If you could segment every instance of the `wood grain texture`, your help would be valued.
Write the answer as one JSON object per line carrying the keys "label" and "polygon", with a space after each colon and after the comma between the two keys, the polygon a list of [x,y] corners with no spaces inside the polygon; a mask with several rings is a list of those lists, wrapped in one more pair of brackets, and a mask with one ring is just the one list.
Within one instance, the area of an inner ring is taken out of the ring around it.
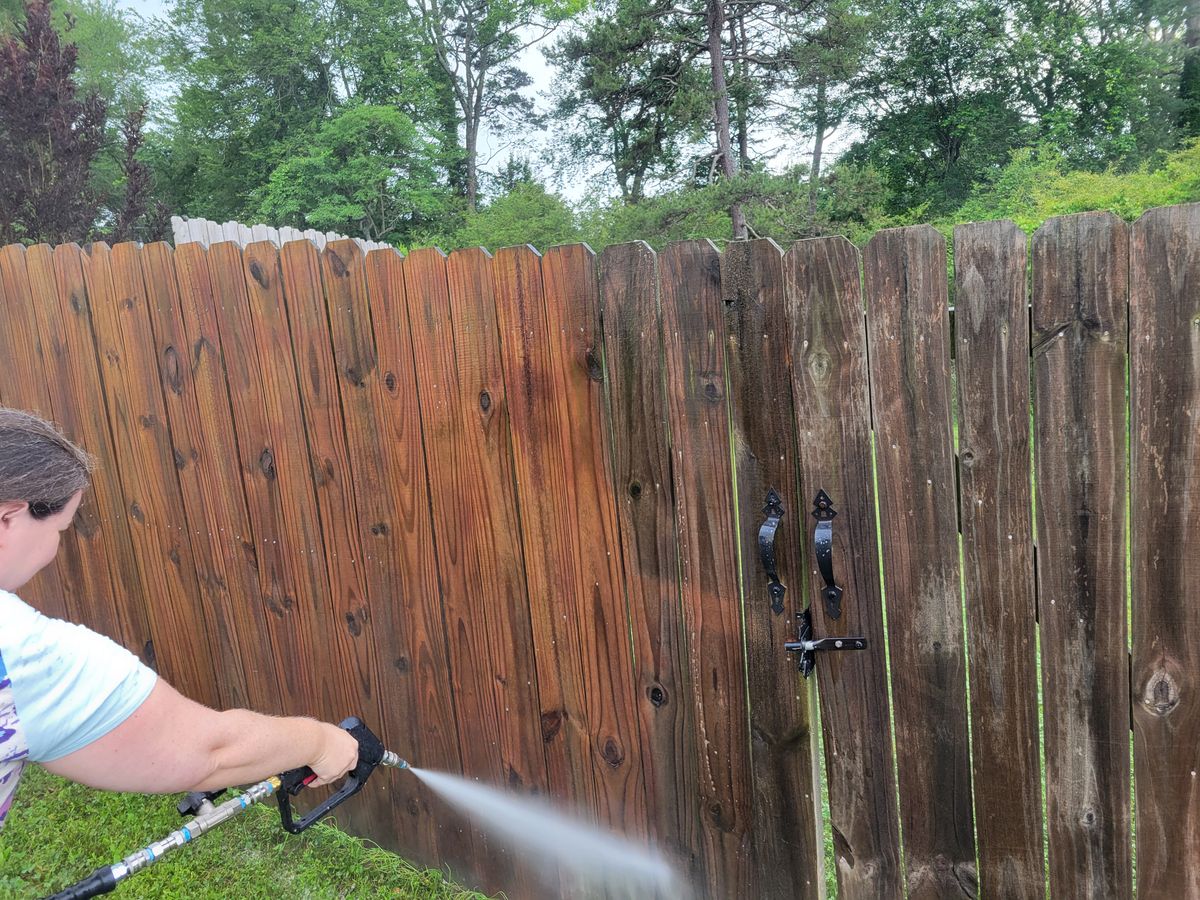
{"label": "wood grain texture", "polygon": [[[816,734],[810,702],[816,700],[811,684],[799,675],[795,657],[783,651],[783,643],[796,637],[796,615],[803,607],[803,535],[810,518],[798,491],[795,416],[792,399],[791,354],[781,248],[771,240],[731,243],[721,255],[721,282],[728,339],[726,359],[730,385],[729,403],[737,485],[742,594],[745,598],[745,632],[751,737],[751,775],[753,780],[752,843],[760,897],[815,898],[823,895],[823,835],[819,820],[820,799]],[[782,613],[774,613],[756,539],[765,517],[763,509],[770,489],[782,496],[784,511],[775,540],[779,580],[788,588]]]}
{"label": "wood grain texture", "polygon": [[[796,242],[784,256],[784,276],[789,314],[798,457],[803,503],[795,517],[804,521],[804,544],[811,555],[812,502],[818,490],[825,489],[838,513],[833,522],[833,556],[835,581],[843,590],[842,615],[831,619],[819,595],[824,584],[810,555],[804,567],[815,626],[818,636],[863,635],[869,640],[865,651],[817,654],[816,675],[820,693],[825,763],[839,897],[850,900],[902,897],[898,814],[894,771],[872,466],[867,349],[857,249],[842,237]],[[800,582],[788,588],[799,593]]]}
{"label": "wood grain texture", "polygon": [[[7,262],[0,261],[0,270],[14,266],[16,271],[0,272],[0,282],[8,285],[7,291],[10,295],[17,280],[21,286],[14,305],[4,304],[6,315],[22,315],[30,319],[38,354],[50,403],[50,418],[76,443],[80,442],[78,422],[64,420],[73,414],[78,405],[72,402],[77,386],[73,383],[71,361],[59,320],[59,305],[49,246],[40,245],[26,249]],[[80,597],[67,592],[50,595],[43,592],[39,607],[46,615],[80,622],[123,642],[124,638],[115,606],[113,586],[109,578],[105,543],[95,540],[99,531],[94,500],[90,491],[85,491],[73,527],[63,533],[55,568],[61,567],[66,584],[79,587]]]}
{"label": "wood grain texture", "polygon": [[1131,897],[1129,707],[1126,618],[1126,539],[1127,429],[1126,410],[1128,227],[1110,212],[1051,218],[1033,237],[1032,351],[1035,392],[1038,599],[1044,690],[1044,726],[1050,895],[1098,899]]}
{"label": "wood grain texture", "polygon": [[694,687],[699,749],[701,841],[709,897],[756,896],[751,844],[752,833],[749,716],[742,637],[734,494],[731,472],[729,423],[726,405],[725,328],[721,306],[719,253],[710,242],[682,242],[669,245],[660,256],[660,283],[673,470],[680,551],[682,604],[689,679]]}
{"label": "wood grain texture", "polygon": [[552,393],[555,375],[550,355],[539,256],[529,247],[502,249],[492,265],[505,383],[509,405],[522,537],[537,665],[541,727],[551,792],[589,817],[601,818],[604,805],[598,796],[596,764],[607,765],[606,761],[593,759],[592,729],[597,725],[590,720],[581,628],[573,513],[564,500],[569,471],[564,439],[567,427],[563,403]]}
{"label": "wood grain texture", "polygon": [[[353,275],[339,255],[327,260],[310,241],[287,242],[277,251],[271,241],[248,244],[243,253],[251,272],[260,259],[265,268],[277,253],[300,400],[311,474],[328,583],[328,609],[332,630],[325,636],[333,667],[328,676],[341,682],[339,690],[348,700],[347,712],[374,723],[381,721],[377,658],[374,643],[372,610],[377,599],[368,595],[365,573],[367,567],[355,495],[356,473],[351,470],[346,423],[343,419],[339,375],[361,390],[367,364],[375,362],[372,355],[339,367],[334,361],[330,325],[334,316],[353,312],[349,295],[356,288],[361,295],[363,278],[360,252]],[[363,823],[391,812],[382,793],[377,793],[346,809],[343,816],[351,830],[360,830]],[[328,277],[328,310],[322,280],[323,270]]]}
{"label": "wood grain texture", "polygon": [[959,403],[959,472],[964,587],[969,646],[975,811],[981,893],[987,896],[1035,898],[1044,896],[1045,888],[1040,771],[1030,449],[1029,319],[1026,292],[1026,236],[1010,221],[957,226],[954,233],[957,386]]}
{"label": "wood grain texture", "polygon": [[[156,342],[155,349],[181,493],[181,500],[201,597],[214,635],[215,663],[223,685],[222,697],[228,705],[275,713],[281,712],[273,654],[265,654],[254,636],[267,634],[267,618],[257,599],[253,568],[246,559],[241,543],[249,529],[240,483],[227,469],[227,461],[237,457],[230,421],[228,398],[211,312],[212,296],[206,270],[202,292],[193,278],[186,277],[186,302],[192,327],[189,334],[171,246],[161,243],[143,247],[140,260],[150,302],[149,311]],[[184,275],[195,273],[190,266]]]}
{"label": "wood grain texture", "polygon": [[1200,339],[1200,203],[1148,211],[1133,225],[1131,234],[1130,301],[1132,480],[1133,636],[1132,689],[1137,823],[1137,895],[1146,898],[1200,898],[1200,715],[1200,611],[1192,595],[1200,574],[1200,556],[1195,549],[1200,528]]}
{"label": "wood grain texture", "polygon": [[[332,682],[323,675],[329,659],[323,644],[329,621],[313,590],[316,545],[311,530],[303,542],[293,545],[290,528],[297,515],[293,492],[280,479],[310,483],[295,388],[287,401],[281,397],[279,379],[295,378],[289,371],[277,372],[288,355],[275,351],[264,353],[270,367],[261,362],[240,247],[230,242],[220,242],[206,251],[221,356],[224,360],[238,454],[237,458],[251,529],[252,548],[242,546],[248,560],[253,559],[258,576],[259,593],[274,623],[269,632],[272,652],[287,662],[280,670],[283,708],[294,714],[309,714],[333,721],[346,714],[344,704],[331,692]],[[199,263],[190,245],[177,251],[181,273],[186,260]],[[301,520],[304,528],[316,528],[316,512],[309,503],[309,518]],[[270,270],[258,274],[269,283]],[[302,553],[301,566],[292,565]]]}
{"label": "wood grain texture", "polygon": [[[380,251],[365,258],[354,242],[338,241],[329,243],[320,257],[356,499],[354,527],[366,555],[358,562],[366,581],[370,603],[366,630],[373,642],[383,741],[426,767],[461,772],[459,741],[453,726],[459,715],[452,696],[451,671],[447,656],[424,456],[421,445],[417,381],[405,305],[404,262],[395,251]],[[426,864],[448,864],[458,871],[471,872],[473,843],[460,816],[447,812],[416,779],[392,778],[383,795],[395,824],[393,834],[381,834],[378,820],[371,836],[408,853],[415,846]]]}
{"label": "wood grain texture", "polygon": [[587,693],[586,698],[601,818],[623,835],[644,839],[647,835],[645,787],[642,771],[637,703],[611,466],[607,408],[603,380],[603,353],[595,256],[585,244],[574,244],[550,248],[541,259],[551,395],[562,404],[562,446],[568,466],[562,501],[573,518],[569,526],[574,537],[576,598]]}
{"label": "wood grain texture", "polygon": [[217,681],[210,623],[201,602],[159,376],[154,340],[137,244],[119,244],[113,249],[97,242],[86,250],[80,259],[89,298],[109,420],[113,428],[115,450],[121,460],[120,474],[123,499],[160,674],[195,700],[213,707],[222,701],[222,685]]}
{"label": "wood grain texture", "polygon": [[[0,249],[0,346],[0,357],[12,361],[0,383],[0,403],[50,419],[54,419],[54,409],[44,380],[33,376],[45,368],[43,347],[39,339],[25,258],[25,248],[20,245],[11,245]],[[61,560],[43,569],[40,575],[22,588],[21,593],[26,602],[48,615],[62,616],[83,605],[83,598],[69,598],[67,594],[71,572]]]}
{"label": "wood grain texture", "polygon": [[700,824],[697,733],[695,723],[694,688],[688,676],[680,597],[678,543],[664,384],[658,266],[655,252],[642,242],[608,247],[599,258],[605,365],[609,388],[613,437],[613,481],[617,490],[617,511],[633,638],[648,822],[653,840],[688,884],[704,883],[699,833]]}
{"label": "wood grain texture", "polygon": [[[60,417],[96,461],[91,485],[75,521],[81,540],[89,539],[85,532],[94,528],[95,539],[107,542],[111,550],[108,559],[108,572],[113,588],[112,598],[119,630],[111,635],[140,657],[144,663],[154,666],[154,652],[145,600],[123,504],[114,438],[102,393],[104,388],[97,356],[90,304],[82,270],[82,252],[77,244],[55,247],[50,254],[60,316],[57,322],[47,321],[47,329],[57,328],[69,370],[57,389],[70,388],[74,396],[64,397]],[[41,248],[30,248],[30,262],[44,259]],[[92,609],[82,620],[88,622],[88,615],[106,617],[107,611]]]}
{"label": "wood grain texture", "polygon": [[[455,696],[464,775],[517,793],[546,796],[548,787],[542,738],[532,629],[522,553],[506,394],[500,352],[489,255],[479,248],[457,251],[447,259],[435,250],[416,251],[405,264],[419,290],[408,293],[408,315],[420,387],[421,423],[429,474],[431,502]],[[554,866],[528,866],[481,828],[475,834],[481,883],[522,897],[554,892],[560,887]]]}
{"label": "wood grain texture", "polygon": [[891,656],[901,819],[909,897],[916,898],[974,897],[977,889],[965,687],[965,664],[958,553],[958,529],[952,441],[945,241],[932,227],[918,226],[880,232],[867,245],[864,258],[873,414],[876,435],[884,572]]}

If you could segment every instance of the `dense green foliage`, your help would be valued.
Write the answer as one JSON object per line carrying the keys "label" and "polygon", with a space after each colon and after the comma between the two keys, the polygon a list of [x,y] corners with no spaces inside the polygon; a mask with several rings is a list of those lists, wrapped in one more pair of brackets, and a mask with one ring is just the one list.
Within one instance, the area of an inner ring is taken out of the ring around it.
{"label": "dense green foliage", "polygon": [[[782,242],[834,232],[860,240],[881,226],[1010,216],[1029,229],[1055,213],[1106,207],[1128,218],[1157,203],[1200,200],[1193,139],[1200,136],[1200,18],[1177,0],[1119,0],[1090,6],[1047,0],[742,0],[468,0],[167,0],[165,19],[144,19],[116,0],[53,0],[56,20],[80,51],[74,79],[81,93],[95,87],[110,107],[105,143],[90,169],[99,217],[78,227],[81,236],[107,233],[131,176],[118,125],[146,99],[152,101],[145,143],[136,152],[164,212],[314,228],[391,241],[399,246],[532,243],[537,247],[584,238],[598,248],[615,241],[770,236]],[[21,20],[23,0],[0,0],[0,33],[10,33]],[[528,53],[544,52],[552,81],[533,84]],[[532,164],[527,178],[509,178],[513,148]]]}
{"label": "dense green foliage", "polygon": [[[134,877],[114,896],[155,897],[164,900],[227,900],[234,897],[278,897],[299,900],[356,897],[389,897],[416,900],[483,900],[482,895],[455,887],[440,871],[415,869],[399,858],[328,826],[318,825],[295,838],[281,830],[278,813],[268,806],[254,807]],[[38,767],[29,768],[19,789],[18,800],[0,837],[0,897],[22,900],[52,893],[178,828],[183,821],[175,810],[175,798],[110,793],[91,790],[50,775]]]}

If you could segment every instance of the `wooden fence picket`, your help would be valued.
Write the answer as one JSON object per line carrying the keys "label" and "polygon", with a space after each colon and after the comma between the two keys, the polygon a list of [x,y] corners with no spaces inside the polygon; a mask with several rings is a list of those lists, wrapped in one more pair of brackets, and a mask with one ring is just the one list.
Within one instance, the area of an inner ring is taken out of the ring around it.
{"label": "wooden fence picket", "polygon": [[1051,897],[1132,898],[1129,730],[1130,726],[1126,615],[1127,355],[1128,227],[1112,214],[1091,213],[1049,220],[1033,237],[1032,349],[1035,395],[1038,602],[1045,706],[1044,720],[1049,888]]}
{"label": "wooden fence picket", "polygon": [[[161,243],[144,247],[140,258],[150,304],[149,311],[181,497],[181,510],[190,544],[201,599],[213,631],[214,662],[223,686],[222,698],[226,704],[277,713],[282,712],[273,662],[256,643],[256,636],[268,634],[266,614],[257,602],[253,570],[242,549],[248,529],[240,482],[226,466],[237,455],[228,426],[229,412],[226,387],[211,312],[211,290],[205,269],[204,290],[198,296],[194,269],[189,266],[177,275],[172,248]],[[190,323],[183,318],[186,304]]]}
{"label": "wooden fence picket", "polygon": [[818,490],[824,490],[833,502],[833,557],[835,582],[843,591],[840,617],[832,618],[820,596],[825,584],[812,557],[806,559],[805,571],[815,631],[819,637],[862,636],[868,640],[866,650],[818,654],[815,672],[820,694],[826,777],[839,897],[845,900],[897,900],[903,896],[900,861],[900,840],[893,761],[883,613],[872,472],[870,398],[858,251],[844,237],[799,241],[784,256],[784,276],[789,316],[801,498],[806,530],[816,522],[810,514]]}
{"label": "wooden fence picket", "polygon": [[[408,283],[406,323],[411,332],[438,564],[464,776],[525,794],[544,795],[548,788],[541,732],[533,638],[521,546],[505,392],[488,253],[478,249],[457,251],[447,259],[435,250],[415,251],[403,264]],[[529,897],[558,881],[552,864],[539,870],[481,829],[474,835],[480,884]],[[372,285],[372,299],[383,293]]]}
{"label": "wooden fence picket", "polygon": [[[438,600],[438,575],[416,396],[418,390],[405,307],[404,275],[401,257],[393,251],[368,260],[353,242],[339,241],[328,244],[320,259],[333,353],[333,371],[345,426],[355,519],[350,522],[360,554],[354,566],[365,578],[369,604],[361,613],[360,626],[370,643],[376,671],[368,674],[377,680],[379,722],[385,742],[431,767],[452,771],[461,770],[459,738],[452,725],[458,714],[453,700],[446,638]],[[380,800],[395,822],[397,846],[433,848],[457,869],[471,863],[474,843],[461,817],[447,815],[420,782],[392,778]],[[298,254],[318,256],[306,242],[285,246],[285,256],[296,246]],[[378,301],[373,316],[367,305],[367,291],[373,287]]]}
{"label": "wooden fence picket", "polygon": [[[823,848],[815,718],[809,703],[815,699],[810,684],[797,676],[797,659],[783,650],[784,642],[796,638],[796,615],[803,607],[803,535],[811,518],[799,492],[790,359],[791,354],[781,248],[771,240],[728,245],[721,255],[721,280],[728,340],[729,406],[736,473],[738,534],[741,550],[741,590],[746,602],[744,613],[752,755],[753,805],[752,847],[760,897],[817,898],[823,891]],[[764,521],[768,490],[782,497],[783,515],[774,537],[775,558],[781,583],[791,588],[779,604],[772,599],[758,549],[758,533]]]}
{"label": "wooden fence picket", "polygon": [[[53,418],[54,411],[45,380],[25,374],[42,372],[44,368],[42,346],[39,341],[25,259],[26,249],[20,245],[11,245],[0,250],[0,302],[4,304],[6,315],[0,325],[0,358],[11,361],[7,377],[0,381],[0,404]],[[42,578],[25,587],[24,593],[29,602],[45,614],[61,616],[74,611],[65,589],[70,582],[69,562],[64,558],[45,568]],[[99,624],[99,617],[94,613],[88,619]],[[68,546],[68,552],[74,554],[76,550]]]}
{"label": "wooden fence picket", "polygon": [[885,599],[887,605],[900,809],[908,895],[915,900],[975,897],[977,881],[968,739],[962,604],[960,588],[957,509],[953,460],[945,242],[941,235],[928,225],[879,232],[867,245],[864,257],[873,418],[876,434]]}
{"label": "wooden fence picket", "polygon": [[105,244],[92,244],[80,258],[88,292],[109,420],[114,429],[115,449],[121,459],[121,488],[136,562],[145,596],[155,600],[146,606],[158,669],[167,679],[189,685],[192,697],[209,705],[219,705],[223,686],[216,676],[211,633],[206,612],[202,608],[169,429],[137,244],[119,244],[110,250]]}
{"label": "wooden fence picket", "polygon": [[[270,367],[261,362],[255,337],[241,249],[229,242],[212,245],[205,253],[215,321],[227,380],[242,483],[253,545],[243,550],[258,572],[259,593],[275,624],[268,634],[272,653],[286,663],[279,669],[283,707],[294,714],[320,715],[333,720],[345,713],[322,674],[329,659],[325,647],[326,619],[312,593],[308,563],[293,569],[285,552],[289,544],[282,477],[290,479],[296,471],[308,477],[304,458],[293,449],[296,436],[299,400],[293,393],[290,419],[279,408],[277,383],[280,354],[268,356]],[[179,265],[200,266],[200,254],[188,245],[177,250]],[[315,556],[312,542],[294,544],[295,555]]]}
{"label": "wooden fence picket", "polygon": [[981,894],[988,896],[1035,898],[1044,896],[1045,888],[1037,699],[1037,663],[1030,453],[1029,319],[1026,292],[1026,236],[1011,221],[958,226],[954,234],[956,368],[959,403],[958,466],[971,703],[973,780]]}
{"label": "wooden fence picket", "polygon": [[[260,259],[265,269],[277,255],[292,351],[297,364],[297,380],[321,541],[325,549],[325,572],[328,578],[328,614],[332,629],[326,636],[334,670],[329,676],[341,680],[341,692],[348,700],[347,712],[380,722],[379,663],[375,647],[373,609],[386,599],[368,595],[364,546],[360,533],[355,489],[356,474],[351,468],[340,388],[347,377],[354,382],[347,390],[362,389],[368,367],[367,363],[335,364],[331,337],[331,323],[351,302],[349,280],[363,281],[361,258],[352,274],[338,256],[326,261],[309,242],[292,242],[278,249],[267,241],[245,245],[244,255],[251,272]],[[356,816],[367,822],[385,817],[389,808],[383,796],[377,793],[343,815],[353,828],[360,828]],[[326,286],[330,293],[328,307],[321,273],[336,270]]]}
{"label": "wooden fence picket", "polygon": [[642,242],[607,247],[600,258],[605,369],[609,387],[613,438],[613,480],[630,612],[648,820],[651,839],[688,883],[699,883],[703,877],[699,841],[700,820],[697,741],[693,688],[687,676],[679,580],[679,565],[663,364],[658,265],[655,252]]}
{"label": "wooden fence picket", "polygon": [[741,622],[741,606],[726,394],[725,333],[721,298],[719,253],[709,241],[670,244],[660,255],[660,284],[675,497],[681,564],[681,582],[687,676],[693,687],[699,758],[701,843],[709,897],[756,896],[756,876],[753,872],[749,716]]}
{"label": "wooden fence picket", "polygon": [[1200,898],[1200,748],[1200,611],[1192,596],[1200,574],[1200,560],[1195,541],[1200,529],[1200,426],[1200,203],[1147,211],[1132,227],[1130,242],[1131,507],[1133,575],[1133,641],[1131,671],[1137,823],[1136,831],[1137,893],[1140,897]]}

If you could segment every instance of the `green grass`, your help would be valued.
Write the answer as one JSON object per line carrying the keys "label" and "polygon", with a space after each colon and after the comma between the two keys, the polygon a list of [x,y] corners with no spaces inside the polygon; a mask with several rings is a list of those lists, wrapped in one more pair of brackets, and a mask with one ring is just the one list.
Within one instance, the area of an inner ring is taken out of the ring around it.
{"label": "green grass", "polygon": [[[274,805],[253,808],[129,879],[113,896],[221,900],[231,897],[327,898],[420,898],[424,900],[483,900],[483,895],[465,890],[449,882],[441,871],[417,869],[397,856],[321,823],[297,837],[283,832]],[[40,897],[59,890],[178,828],[184,821],[174,809],[177,797],[111,793],[81,787],[32,766],[27,769],[5,828],[0,833],[0,899]]]}

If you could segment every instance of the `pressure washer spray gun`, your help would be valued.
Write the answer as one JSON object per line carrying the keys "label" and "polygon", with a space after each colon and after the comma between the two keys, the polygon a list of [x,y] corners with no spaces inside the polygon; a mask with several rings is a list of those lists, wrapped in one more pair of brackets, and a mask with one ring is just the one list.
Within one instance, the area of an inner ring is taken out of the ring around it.
{"label": "pressure washer spray gun", "polygon": [[120,882],[157,861],[168,852],[191,842],[210,830],[234,817],[252,805],[273,795],[277,796],[283,828],[295,835],[307,829],[360,790],[378,766],[406,769],[410,765],[394,753],[385,749],[381,742],[360,719],[351,716],[339,724],[359,742],[358,762],[335,792],[316,808],[298,820],[293,817],[290,798],[296,795],[317,777],[309,767],[293,769],[255,784],[240,794],[216,806],[212,804],[224,791],[189,793],[178,807],[181,815],[196,816],[181,828],[159,841],[135,852],[116,864],[101,867],[80,882],[52,896],[47,900],[81,900],[113,891]]}

